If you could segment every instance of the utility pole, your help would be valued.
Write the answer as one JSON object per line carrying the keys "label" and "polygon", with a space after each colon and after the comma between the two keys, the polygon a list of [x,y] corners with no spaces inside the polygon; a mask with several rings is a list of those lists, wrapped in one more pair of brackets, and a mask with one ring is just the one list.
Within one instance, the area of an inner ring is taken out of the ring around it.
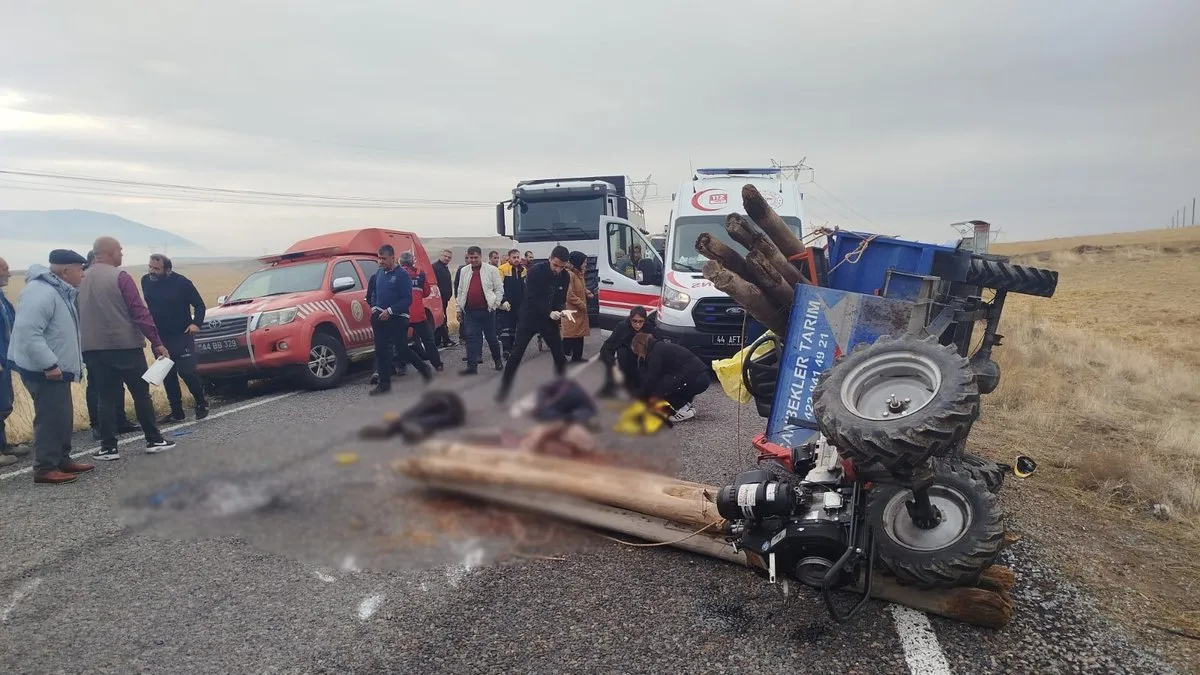
{"label": "utility pole", "polygon": [[657,196],[657,190],[655,189],[651,194],[651,188],[655,188],[658,186],[651,180],[652,175],[648,175],[644,180],[636,181],[629,181],[627,185],[630,194],[630,198],[639,205],[643,205],[645,201],[648,197]]}
{"label": "utility pole", "polygon": [[[815,178],[815,173],[813,169],[805,164],[806,157],[794,164],[783,164],[772,158],[771,163],[772,167],[780,169],[782,174],[786,179],[805,182],[811,182]],[[800,176],[803,172],[808,172],[809,176],[807,180],[801,181]]]}
{"label": "utility pole", "polygon": [[1191,225],[1195,226],[1196,208],[1196,197],[1193,197],[1192,206],[1192,216]]}

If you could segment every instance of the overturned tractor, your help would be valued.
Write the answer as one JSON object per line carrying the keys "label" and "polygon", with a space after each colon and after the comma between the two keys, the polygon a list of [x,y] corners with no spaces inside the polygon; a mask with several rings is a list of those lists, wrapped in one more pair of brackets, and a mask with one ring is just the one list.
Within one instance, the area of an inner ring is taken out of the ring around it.
{"label": "overturned tractor", "polygon": [[[747,250],[745,257],[709,233],[698,238],[695,248],[709,258],[703,275],[741,304],[767,331],[744,350],[743,383],[768,423],[766,432],[755,439],[759,465],[719,491],[717,505],[726,522],[725,535],[735,548],[757,558],[771,582],[790,579],[822,591],[833,616],[845,621],[870,597],[876,564],[899,584],[924,589],[943,589],[978,584],[1007,542],[997,494],[1007,474],[1028,475],[1035,467],[1027,456],[1005,466],[966,452],[966,440],[980,413],[980,397],[997,389],[1001,373],[990,354],[1003,340],[997,329],[1008,292],[1052,297],[1057,284],[1057,272],[1014,264],[1005,257],[975,253],[963,246],[943,247],[858,232],[822,230],[826,246],[808,246],[785,227],[753,185],[743,188],[743,207],[754,223],[735,213],[726,219],[727,233]],[[863,590],[863,601],[844,614],[830,601],[830,591],[846,587]]]}

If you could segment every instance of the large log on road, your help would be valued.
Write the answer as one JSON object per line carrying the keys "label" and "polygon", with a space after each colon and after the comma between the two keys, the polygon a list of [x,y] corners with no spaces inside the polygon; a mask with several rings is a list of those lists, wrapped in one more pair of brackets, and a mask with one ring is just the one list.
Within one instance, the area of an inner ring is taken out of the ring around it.
{"label": "large log on road", "polygon": [[[529,452],[494,449],[447,441],[425,441],[423,454],[395,461],[395,469],[436,489],[520,508],[738,564],[761,568],[760,559],[737,553],[716,534],[724,522],[716,512],[714,500],[716,488],[643,471],[612,467],[590,462],[548,457]],[[873,582],[872,597],[976,625],[999,629],[1010,621],[1013,609],[1009,593],[1014,578],[1010,569],[994,566],[987,570],[979,586],[926,591],[898,585],[895,580],[878,573]]]}

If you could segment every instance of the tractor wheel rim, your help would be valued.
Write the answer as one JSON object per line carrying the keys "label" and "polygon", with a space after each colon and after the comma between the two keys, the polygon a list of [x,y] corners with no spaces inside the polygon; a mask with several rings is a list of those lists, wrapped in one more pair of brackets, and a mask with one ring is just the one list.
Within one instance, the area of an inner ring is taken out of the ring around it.
{"label": "tractor wheel rim", "polygon": [[912,492],[908,490],[898,491],[885,506],[883,513],[883,526],[885,534],[897,544],[913,551],[930,552],[942,550],[953,545],[963,538],[970,528],[974,516],[971,504],[961,492],[951,487],[936,484],[928,488],[930,502],[938,511],[941,517],[939,524],[931,529],[923,529],[914,524],[905,504],[913,498]]}
{"label": "tractor wheel rim", "polygon": [[845,378],[840,393],[843,404],[849,412],[861,418],[879,421],[896,419],[913,414],[928,405],[936,395],[942,383],[941,371],[932,360],[922,355],[910,353],[886,353],[874,356],[855,366]]}
{"label": "tractor wheel rim", "polygon": [[316,345],[310,351],[310,358],[308,364],[309,371],[319,378],[324,379],[332,376],[336,368],[337,359],[332,349],[325,345]]}

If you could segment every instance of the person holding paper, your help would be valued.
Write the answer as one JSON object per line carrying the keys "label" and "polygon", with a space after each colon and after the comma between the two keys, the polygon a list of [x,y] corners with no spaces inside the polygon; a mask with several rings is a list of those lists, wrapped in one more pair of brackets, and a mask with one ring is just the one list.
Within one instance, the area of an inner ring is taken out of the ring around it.
{"label": "person holding paper", "polygon": [[145,438],[147,454],[158,453],[175,447],[175,443],[164,438],[158,426],[148,384],[142,377],[147,368],[144,348],[148,340],[157,357],[166,358],[169,354],[159,335],[153,319],[138,291],[137,284],[129,273],[120,268],[123,259],[121,243],[111,237],[101,237],[94,242],[95,262],[89,268],[79,288],[78,308],[83,357],[90,375],[96,379],[101,450],[94,456],[99,460],[118,460],[117,409],[124,406],[124,387],[132,394],[136,414]]}

